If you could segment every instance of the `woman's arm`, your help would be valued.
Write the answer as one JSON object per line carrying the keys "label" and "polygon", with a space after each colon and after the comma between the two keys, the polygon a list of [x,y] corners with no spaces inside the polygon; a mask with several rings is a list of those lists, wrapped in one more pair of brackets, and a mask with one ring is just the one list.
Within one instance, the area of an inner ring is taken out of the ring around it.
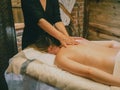
{"label": "woman's arm", "polygon": [[63,56],[63,58],[57,57],[55,63],[56,65],[62,69],[72,73],[76,75],[77,75],[87,78],[91,79],[100,83],[106,84],[107,85],[120,86],[120,78],[118,78],[114,76],[113,75],[108,73],[96,68],[84,65],[77,62],[75,62],[75,61]]}
{"label": "woman's arm", "polygon": [[69,36],[69,35],[63,23],[61,22],[57,22],[56,24],[55,22],[55,27],[62,33],[67,36]]}
{"label": "woman's arm", "polygon": [[39,20],[38,24],[43,30],[44,28],[45,33],[46,32],[57,39],[61,41],[62,39],[66,37],[65,35],[60,32],[53,26],[46,20],[43,18]]}
{"label": "woman's arm", "polygon": [[70,37],[64,34],[58,30],[47,21],[46,20],[42,18],[42,19],[39,20],[38,25],[43,29],[45,29],[43,30],[52,36],[59,40],[64,47],[68,47],[66,46],[72,44],[76,44],[78,43],[74,41],[76,40],[70,38]]}
{"label": "woman's arm", "polygon": [[43,18],[39,20],[38,25],[43,29],[45,29],[43,30],[52,36],[59,40],[64,47],[67,47],[67,45],[74,44],[79,44],[73,39],[72,39],[68,36],[64,34],[58,30],[47,21]]}

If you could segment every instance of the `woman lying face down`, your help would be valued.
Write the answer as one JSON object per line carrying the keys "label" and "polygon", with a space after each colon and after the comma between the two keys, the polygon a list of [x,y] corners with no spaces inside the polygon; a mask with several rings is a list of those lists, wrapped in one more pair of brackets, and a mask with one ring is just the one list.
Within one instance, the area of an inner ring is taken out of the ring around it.
{"label": "woman lying face down", "polygon": [[[120,43],[119,43],[115,41],[89,41],[85,39],[81,38],[78,38],[80,43],[79,45],[68,45],[66,48],[61,46],[58,40],[57,40],[52,37],[46,37],[44,38],[40,38],[35,44],[39,50],[53,54],[57,55],[56,56],[55,61],[54,63],[60,68],[64,70],[74,74],[77,75],[87,78],[91,79],[100,83],[106,84],[107,85],[120,86],[120,78],[116,77],[112,75],[113,73],[114,68],[115,64],[115,60],[117,55],[120,55],[119,48],[120,50]],[[43,42],[44,39],[44,44]]]}

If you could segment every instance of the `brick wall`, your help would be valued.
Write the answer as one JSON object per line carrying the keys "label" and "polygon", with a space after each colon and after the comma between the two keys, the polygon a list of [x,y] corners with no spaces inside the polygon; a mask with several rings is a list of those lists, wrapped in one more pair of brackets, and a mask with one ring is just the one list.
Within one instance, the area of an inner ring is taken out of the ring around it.
{"label": "brick wall", "polygon": [[83,29],[83,25],[84,11],[84,0],[76,0],[76,2],[74,6],[73,10],[71,14],[73,16],[74,20],[74,21],[73,24],[74,22],[75,32],[74,36],[82,36]]}

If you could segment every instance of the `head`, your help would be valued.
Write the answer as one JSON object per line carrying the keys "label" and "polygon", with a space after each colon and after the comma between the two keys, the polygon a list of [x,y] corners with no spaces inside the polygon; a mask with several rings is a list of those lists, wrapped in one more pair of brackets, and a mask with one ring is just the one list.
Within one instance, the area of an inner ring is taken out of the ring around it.
{"label": "head", "polygon": [[47,52],[53,54],[57,54],[57,53],[60,48],[59,46],[61,45],[59,41],[53,37],[49,35],[47,35],[39,37],[37,41],[36,40],[35,44],[39,50],[43,52]]}

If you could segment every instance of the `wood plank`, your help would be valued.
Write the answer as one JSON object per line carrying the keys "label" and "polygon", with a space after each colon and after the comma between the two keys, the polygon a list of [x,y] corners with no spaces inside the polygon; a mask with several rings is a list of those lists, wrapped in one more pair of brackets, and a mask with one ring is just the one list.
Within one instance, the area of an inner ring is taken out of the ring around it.
{"label": "wood plank", "polygon": [[111,40],[115,40],[120,42],[120,39],[116,37],[104,34],[100,34],[99,37],[103,39]]}
{"label": "wood plank", "polygon": [[112,35],[117,37],[120,38],[120,29],[118,28],[108,26],[95,23],[90,23],[89,26],[97,29],[93,29],[101,33],[107,34],[112,36]]}
{"label": "wood plank", "polygon": [[15,30],[23,30],[24,26],[24,23],[15,23]]}

